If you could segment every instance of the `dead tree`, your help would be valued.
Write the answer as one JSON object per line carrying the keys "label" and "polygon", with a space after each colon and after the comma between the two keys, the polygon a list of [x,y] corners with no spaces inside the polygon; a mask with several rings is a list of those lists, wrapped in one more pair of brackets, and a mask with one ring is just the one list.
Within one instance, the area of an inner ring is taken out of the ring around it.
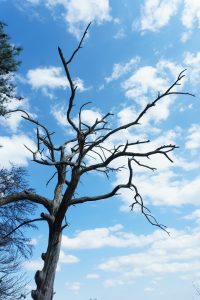
{"label": "dead tree", "polygon": [[[22,111],[22,118],[36,126],[36,132],[37,150],[27,148],[32,154],[33,161],[44,166],[50,167],[55,170],[52,178],[56,179],[56,183],[52,200],[29,191],[24,191],[0,198],[0,206],[26,199],[37,204],[42,206],[44,210],[39,219],[47,222],[49,231],[48,236],[48,243],[46,252],[41,255],[44,262],[43,270],[38,270],[35,275],[36,289],[32,291],[32,298],[36,300],[48,300],[52,299],[54,293],[53,288],[56,269],[59,257],[63,230],[67,225],[65,221],[65,217],[70,206],[81,204],[86,202],[101,201],[118,195],[121,189],[127,189],[132,191],[133,197],[131,207],[131,211],[137,204],[140,208],[142,213],[150,223],[161,228],[166,231],[165,226],[157,222],[149,210],[144,204],[143,199],[137,187],[134,183],[133,170],[134,164],[152,170],[156,169],[138,160],[158,155],[162,155],[172,162],[169,154],[178,146],[170,144],[163,145],[150,151],[139,152],[135,150],[138,145],[150,143],[149,140],[128,141],[124,144],[115,145],[109,148],[106,143],[110,137],[136,126],[140,123],[144,115],[160,101],[164,98],[171,95],[192,95],[189,93],[176,91],[176,87],[180,84],[183,77],[185,76],[183,71],[179,74],[177,78],[167,90],[157,96],[155,100],[146,105],[143,109],[133,121],[121,126],[113,128],[109,125],[109,118],[112,114],[108,113],[95,121],[93,125],[85,124],[82,120],[82,113],[83,109],[89,102],[83,104],[80,108],[77,123],[72,117],[72,113],[77,89],[71,76],[69,67],[77,54],[82,47],[82,44],[90,24],[89,24],[85,31],[79,44],[68,60],[66,60],[61,49],[57,47],[70,89],[70,95],[66,110],[66,119],[70,127],[74,134],[72,138],[66,141],[60,146],[55,146],[53,139],[53,133],[44,125],[26,112]],[[112,168],[111,163],[122,157],[126,159],[126,166],[122,166],[128,170],[128,175],[126,183],[118,184],[111,190],[100,195],[76,197],[76,191],[79,183],[84,174],[90,175],[91,172],[102,172],[107,176],[111,171],[117,172],[121,169],[120,167]],[[92,157],[97,159],[92,161]]]}

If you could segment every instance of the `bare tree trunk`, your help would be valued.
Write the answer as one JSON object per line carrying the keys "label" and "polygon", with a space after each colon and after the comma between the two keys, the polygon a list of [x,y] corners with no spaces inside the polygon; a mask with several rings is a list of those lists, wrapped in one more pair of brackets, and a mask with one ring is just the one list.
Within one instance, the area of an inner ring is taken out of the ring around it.
{"label": "bare tree trunk", "polygon": [[48,245],[47,252],[42,254],[42,258],[44,261],[44,265],[42,270],[40,271],[38,270],[35,275],[35,280],[37,288],[37,289],[32,291],[31,295],[34,300],[52,300],[54,292],[53,293],[54,280],[57,266],[60,252],[61,244],[62,232],[61,227],[57,228],[52,227],[54,228],[50,228]]}

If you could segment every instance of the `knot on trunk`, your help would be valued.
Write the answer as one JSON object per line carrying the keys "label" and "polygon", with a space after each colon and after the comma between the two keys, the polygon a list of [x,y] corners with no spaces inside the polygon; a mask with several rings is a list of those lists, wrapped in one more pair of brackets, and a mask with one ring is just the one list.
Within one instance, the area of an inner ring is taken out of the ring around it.
{"label": "knot on trunk", "polygon": [[35,300],[39,300],[38,297],[39,294],[37,290],[32,290],[31,293],[32,298]]}
{"label": "knot on trunk", "polygon": [[42,212],[40,216],[44,219],[48,221],[47,222],[50,224],[48,225],[53,225],[54,221],[55,221],[55,217],[49,214],[44,213]]}
{"label": "knot on trunk", "polygon": [[47,255],[45,254],[47,253],[42,253],[41,256],[42,260],[45,261]]}
{"label": "knot on trunk", "polygon": [[38,289],[40,287],[42,283],[44,278],[43,277],[43,272],[38,270],[35,275],[35,281]]}

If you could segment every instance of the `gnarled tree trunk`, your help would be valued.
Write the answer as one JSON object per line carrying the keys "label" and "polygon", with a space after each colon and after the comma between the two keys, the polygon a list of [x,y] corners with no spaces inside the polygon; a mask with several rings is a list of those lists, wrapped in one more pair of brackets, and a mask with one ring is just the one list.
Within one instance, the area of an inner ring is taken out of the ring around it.
{"label": "gnarled tree trunk", "polygon": [[32,291],[31,295],[34,300],[52,300],[54,292],[53,293],[54,280],[57,266],[60,252],[61,244],[62,233],[61,226],[59,228],[54,226],[54,227],[50,228],[49,234],[48,247],[46,253],[42,253],[42,258],[44,261],[44,265],[42,270],[40,271],[38,270],[35,275],[35,280],[37,288],[37,289]]}

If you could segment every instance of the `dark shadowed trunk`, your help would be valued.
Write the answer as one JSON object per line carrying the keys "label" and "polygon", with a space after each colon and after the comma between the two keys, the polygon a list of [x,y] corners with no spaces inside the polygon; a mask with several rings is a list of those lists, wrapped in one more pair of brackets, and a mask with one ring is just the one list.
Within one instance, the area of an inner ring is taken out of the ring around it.
{"label": "dark shadowed trunk", "polygon": [[32,291],[32,298],[35,300],[52,300],[54,292],[53,293],[54,280],[57,266],[60,252],[62,233],[61,227],[57,228],[50,228],[47,252],[42,254],[42,258],[44,261],[44,265],[42,270],[40,271],[38,270],[35,275],[35,280],[37,288],[37,289]]}

